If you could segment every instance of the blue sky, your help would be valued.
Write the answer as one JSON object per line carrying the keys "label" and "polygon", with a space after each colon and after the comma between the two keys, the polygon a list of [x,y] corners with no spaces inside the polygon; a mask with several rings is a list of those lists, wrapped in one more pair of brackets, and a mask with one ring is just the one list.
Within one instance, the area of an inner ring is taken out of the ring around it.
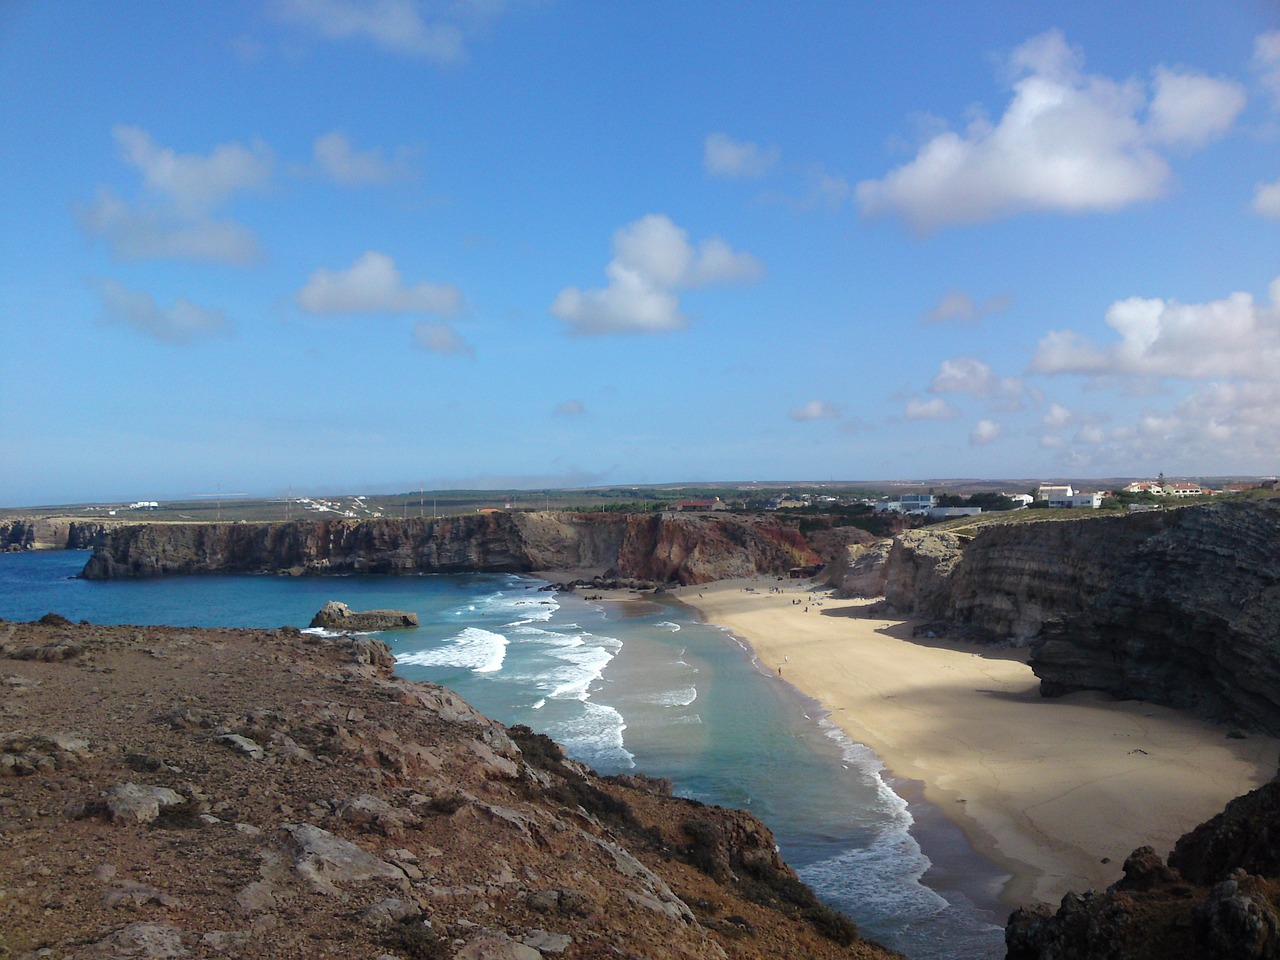
{"label": "blue sky", "polygon": [[456,486],[555,486],[717,480],[1275,474],[1280,444],[1280,8],[1272,2],[876,3],[261,0],[200,4],[15,1],[0,7],[0,343],[0,505],[181,497],[220,489],[267,495]]}

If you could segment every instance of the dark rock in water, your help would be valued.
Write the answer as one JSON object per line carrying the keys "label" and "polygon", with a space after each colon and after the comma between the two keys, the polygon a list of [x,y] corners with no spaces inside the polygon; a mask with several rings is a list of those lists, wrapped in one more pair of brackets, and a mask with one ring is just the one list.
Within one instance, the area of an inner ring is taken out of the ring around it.
{"label": "dark rock in water", "polygon": [[419,623],[418,614],[411,612],[391,610],[352,611],[346,604],[336,601],[328,601],[311,620],[310,626],[334,630],[359,631],[378,631],[416,627]]}

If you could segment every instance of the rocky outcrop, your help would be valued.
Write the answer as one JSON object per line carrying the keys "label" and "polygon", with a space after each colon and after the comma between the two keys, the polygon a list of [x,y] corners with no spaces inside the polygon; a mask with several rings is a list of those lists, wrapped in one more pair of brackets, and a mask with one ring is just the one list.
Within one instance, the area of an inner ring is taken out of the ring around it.
{"label": "rocky outcrop", "polygon": [[330,573],[382,573],[529,572],[541,570],[600,569],[622,577],[665,583],[696,584],[729,577],[784,573],[788,568],[818,561],[796,528],[765,518],[666,514],[592,514],[515,512],[430,519],[333,520],[268,523],[130,525],[113,530],[89,560],[82,576],[93,579],[218,572],[323,574]]}
{"label": "rocky outcrop", "polygon": [[1093,516],[1075,520],[990,524],[969,540],[944,532],[910,531],[895,538],[890,546],[865,551],[848,564],[839,584],[844,592],[871,591],[882,577],[884,597],[901,615],[946,622],[951,633],[982,641],[1028,645],[1043,695],[1054,696],[1086,689],[1192,709],[1205,716],[1272,733],[1280,733],[1280,500],[1217,503],[1125,516]]}
{"label": "rocky outcrop", "polygon": [[418,615],[412,612],[384,609],[365,611],[352,611],[347,604],[337,601],[327,601],[311,620],[309,627],[346,631],[379,631],[417,627],[419,623]]}
{"label": "rocky outcrop", "polygon": [[103,542],[106,532],[115,525],[104,521],[38,518],[28,519],[0,520],[0,552],[45,549],[89,549]]}
{"label": "rocky outcrop", "polygon": [[1166,865],[1149,846],[1135,851],[1126,862],[1122,879],[1102,893],[1067,894],[1056,911],[1043,906],[1021,908],[1012,915],[1006,928],[1007,960],[1164,960],[1172,956],[1227,960],[1280,957],[1280,834],[1280,784],[1274,781],[1228,804],[1226,810],[1179,840]]}
{"label": "rocky outcrop", "polygon": [[[753,816],[671,796],[670,783],[637,776],[602,778],[532,730],[494,723],[444,687],[397,678],[388,645],[368,636],[321,637],[299,632],[94,626],[54,621],[0,626],[12,641],[0,653],[6,735],[0,738],[0,953],[7,957],[402,957],[464,960],[645,957],[654,960],[761,960],[783,957],[886,959],[895,955],[859,938],[851,922],[820,904],[780,858],[771,832]],[[85,651],[75,660],[13,659],[15,651],[71,644]]]}

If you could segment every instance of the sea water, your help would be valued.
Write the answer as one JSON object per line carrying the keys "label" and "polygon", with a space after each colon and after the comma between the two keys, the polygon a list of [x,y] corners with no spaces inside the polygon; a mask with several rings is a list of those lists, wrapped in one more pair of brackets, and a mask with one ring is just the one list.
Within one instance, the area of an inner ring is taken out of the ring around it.
{"label": "sea water", "polygon": [[[53,551],[0,555],[0,619],[30,620],[51,611],[96,623],[250,627],[303,626],[326,600],[339,599],[356,609],[389,608],[416,611],[420,627],[381,634],[395,653],[400,675],[447,685],[483,712],[507,724],[523,723],[556,739],[573,756],[607,774],[635,770],[672,779],[680,796],[750,810],[773,830],[783,856],[824,900],[854,918],[865,934],[920,960],[993,958],[1004,953],[994,898],[1004,877],[971,854],[959,833],[932,809],[902,800],[875,754],[846,737],[818,705],[760,667],[746,646],[676,602],[595,602],[542,590],[543,582],[513,575],[290,577],[213,575],[99,582],[76,579],[87,553]],[[922,819],[930,824],[923,852],[916,836]]]}

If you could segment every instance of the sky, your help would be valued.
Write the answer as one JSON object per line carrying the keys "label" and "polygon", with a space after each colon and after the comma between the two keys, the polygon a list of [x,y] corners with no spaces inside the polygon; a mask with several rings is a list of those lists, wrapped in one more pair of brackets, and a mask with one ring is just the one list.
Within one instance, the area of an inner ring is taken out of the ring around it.
{"label": "sky", "polygon": [[710,481],[1268,475],[1280,470],[1280,5],[1272,0],[1081,2],[752,2],[709,0],[242,0],[202,3],[5,0],[0,18],[0,506],[189,497],[220,491],[267,496],[461,487],[549,487]]}

